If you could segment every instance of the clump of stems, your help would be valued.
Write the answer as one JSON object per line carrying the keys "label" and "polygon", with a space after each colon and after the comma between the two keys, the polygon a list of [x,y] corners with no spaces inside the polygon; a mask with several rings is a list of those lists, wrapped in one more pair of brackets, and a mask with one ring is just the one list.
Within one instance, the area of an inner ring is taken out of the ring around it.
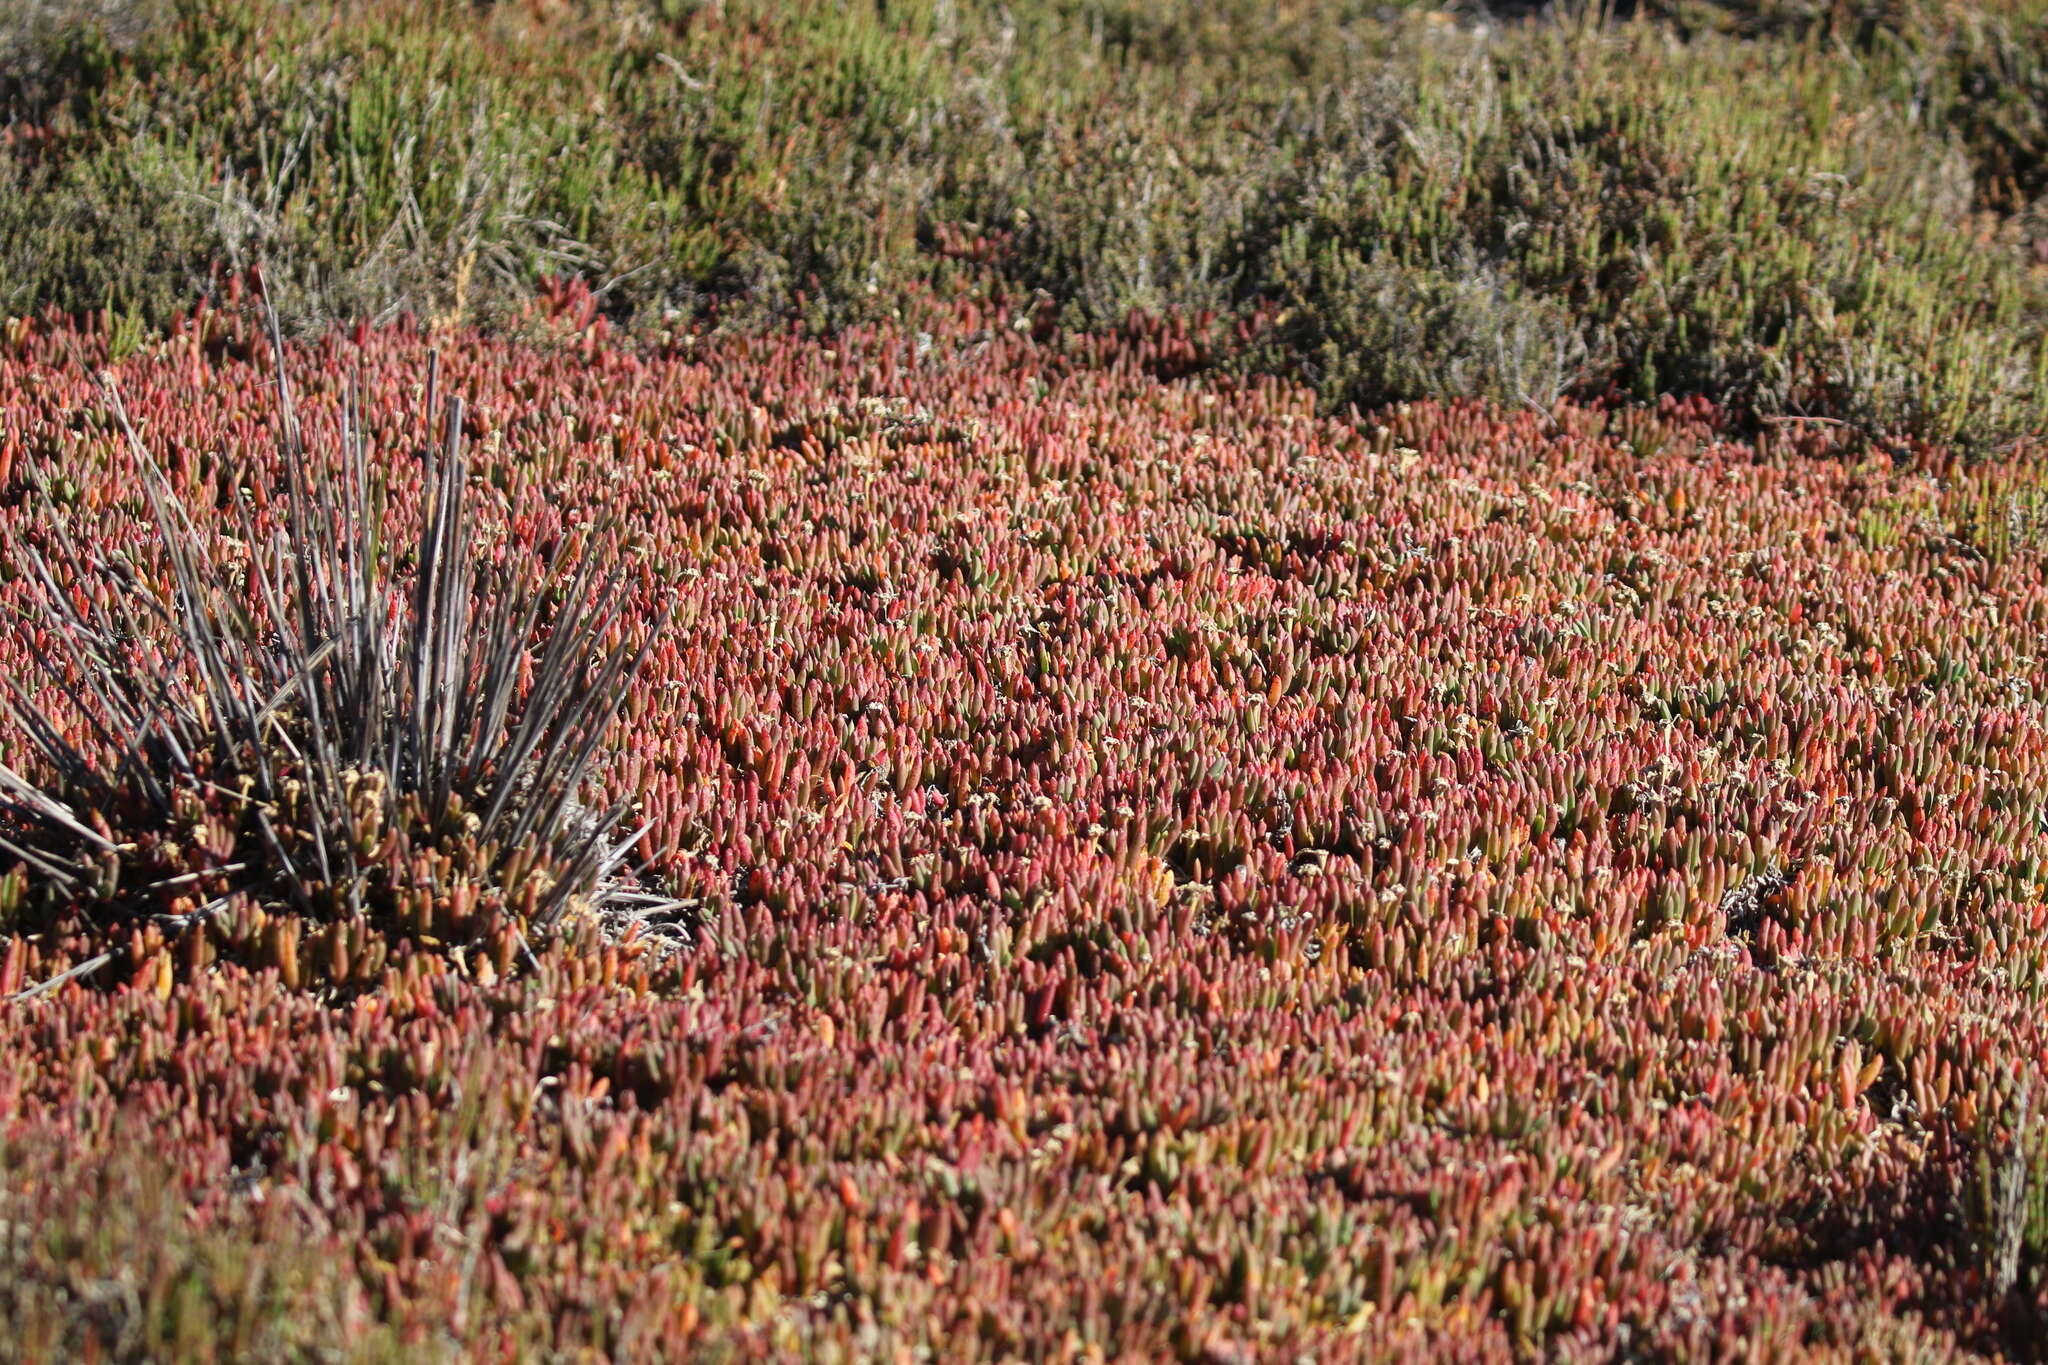
{"label": "clump of stems", "polygon": [[[579,798],[666,614],[636,644],[623,626],[628,593],[595,553],[567,564],[571,537],[560,537],[535,575],[488,569],[479,559],[460,397],[437,398],[438,363],[431,362],[417,445],[424,483],[420,521],[402,570],[383,541],[382,489],[374,487],[358,388],[349,384],[331,457],[310,451],[272,318],[284,511],[281,527],[260,535],[245,505],[235,510],[246,563],[219,556],[142,440],[111,383],[104,392],[154,521],[167,587],[117,557],[78,543],[51,506],[41,549],[17,535],[7,545],[40,637],[41,692],[4,681],[6,714],[44,771],[35,778],[0,764],[0,848],[61,901],[84,907],[163,893],[174,880],[218,890],[187,921],[242,898],[327,919],[374,914],[376,898],[406,888],[404,852],[460,845],[462,874],[517,908],[521,934],[550,933],[568,914],[589,912],[614,925],[673,907],[638,885],[627,862],[647,829],[620,836],[630,802],[592,811]],[[234,853],[167,879],[140,852],[163,846],[203,808],[234,825]]]}

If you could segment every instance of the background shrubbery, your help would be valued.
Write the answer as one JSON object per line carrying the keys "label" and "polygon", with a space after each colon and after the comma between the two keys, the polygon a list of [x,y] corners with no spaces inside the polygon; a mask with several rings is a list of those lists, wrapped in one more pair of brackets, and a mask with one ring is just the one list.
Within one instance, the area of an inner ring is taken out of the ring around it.
{"label": "background shrubbery", "polygon": [[1210,363],[1308,380],[1331,405],[1466,394],[1547,405],[1558,395],[1709,393],[1759,415],[1802,415],[1989,448],[2041,427],[2048,206],[2048,8],[2035,0],[1977,4],[1652,4],[1626,18],[1552,8],[1523,17],[1286,0],[803,3],[231,4],[221,0],[68,0],[27,6],[0,29],[0,313],[99,309],[136,341],[239,265],[270,259],[283,305],[302,320],[391,314],[502,321],[548,277],[588,277],[613,320],[642,327],[797,319],[816,329],[913,308],[937,293],[1043,294],[1060,324],[1092,330],[1169,309],[1213,314]]}

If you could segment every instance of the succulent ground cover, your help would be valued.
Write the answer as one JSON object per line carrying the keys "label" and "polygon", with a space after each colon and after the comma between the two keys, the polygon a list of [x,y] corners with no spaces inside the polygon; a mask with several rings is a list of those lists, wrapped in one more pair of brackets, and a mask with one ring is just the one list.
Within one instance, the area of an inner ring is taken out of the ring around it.
{"label": "succulent ground cover", "polygon": [[0,7],[0,1332],[0,1360],[2037,1360],[2048,1337],[2048,406],[2048,11],[2036,0],[1414,6],[1295,0],[515,1],[25,0]]}
{"label": "succulent ground cover", "polygon": [[[58,895],[24,867],[0,884],[0,994],[15,995],[111,949],[110,965],[0,1010],[0,1289],[15,1358],[1345,1359],[2028,1359],[2048,1324],[2042,993],[2048,978],[2048,604],[2039,449],[1974,462],[1925,442],[1881,454],[1832,423],[1738,424],[1708,400],[1512,407],[1430,402],[1334,417],[1286,381],[1183,375],[1197,327],[1165,321],[1086,341],[1033,336],[1036,303],[960,304],[921,336],[893,326],[618,346],[567,287],[547,341],[369,326],[288,348],[286,371],[312,448],[350,395],[390,545],[418,534],[419,414],[435,349],[440,391],[462,398],[476,544],[518,565],[606,517],[634,631],[670,606],[583,796],[646,823],[644,884],[680,902],[660,934],[570,926],[520,954],[464,951],[427,917],[304,924],[253,894],[178,925]],[[192,519],[191,553],[231,565],[282,506],[274,377],[259,329],[239,313],[202,311],[110,368],[135,433]],[[29,545],[64,536],[170,592],[134,454],[96,379],[109,339],[54,319],[12,324],[0,350],[6,534]],[[51,639],[14,574],[6,673],[26,678]],[[36,752],[12,731],[0,759],[42,783]]]}

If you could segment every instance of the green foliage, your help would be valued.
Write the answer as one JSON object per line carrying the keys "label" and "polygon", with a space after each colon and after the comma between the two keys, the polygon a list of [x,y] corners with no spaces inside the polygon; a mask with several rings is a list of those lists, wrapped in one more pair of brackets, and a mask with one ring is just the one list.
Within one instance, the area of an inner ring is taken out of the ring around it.
{"label": "green foliage", "polygon": [[1992,1292],[2002,1296],[2017,1288],[2039,1287],[2048,1259],[2048,1126],[2033,1109],[2031,1088],[2022,1088],[1995,1140],[1985,1143],[1977,1154],[1963,1195],[1962,1212],[1975,1254]]}
{"label": "green foliage", "polygon": [[449,1358],[449,1351],[407,1346],[371,1313],[371,1304],[351,1266],[310,1246],[288,1206],[247,1199],[209,1226],[195,1227],[186,1193],[164,1167],[139,1149],[115,1159],[78,1164],[61,1140],[30,1130],[0,1146],[0,1315],[10,1324],[0,1347],[0,1361],[96,1360],[119,1362],[178,1360],[367,1362]]}
{"label": "green foliage", "polygon": [[2041,3],[1651,4],[1647,21],[1466,24],[1384,6],[1048,0],[1004,7],[947,0],[880,6],[797,3],[421,6],[366,0],[341,12],[207,0],[39,7],[0,38],[0,100],[14,119],[0,157],[0,312],[103,308],[158,324],[228,270],[267,260],[285,312],[310,324],[335,316],[511,319],[549,275],[589,277],[613,320],[653,328],[692,318],[834,326],[917,307],[931,292],[1050,296],[1064,325],[1095,330],[1139,313],[1196,310],[1244,320],[1253,342],[1217,351],[1220,363],[1312,381],[1330,406],[1462,394],[1545,403],[1560,393],[1705,393],[1761,415],[1807,415],[1989,450],[2042,425],[2048,167],[2048,46]]}
{"label": "green foliage", "polygon": [[2048,543],[2048,484],[2039,470],[2024,461],[1992,470],[1958,487],[1948,534],[1992,564],[2003,564]]}

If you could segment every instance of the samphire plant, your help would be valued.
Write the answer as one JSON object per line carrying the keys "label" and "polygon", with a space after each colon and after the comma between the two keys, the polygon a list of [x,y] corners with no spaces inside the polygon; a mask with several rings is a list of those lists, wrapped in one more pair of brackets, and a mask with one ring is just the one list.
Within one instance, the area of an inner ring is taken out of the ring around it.
{"label": "samphire plant", "polygon": [[532,574],[480,555],[459,397],[448,397],[438,438],[433,366],[418,424],[422,483],[416,536],[403,556],[384,540],[386,480],[374,474],[357,387],[347,389],[334,448],[315,450],[301,423],[273,317],[283,517],[261,529],[244,503],[234,510],[245,555],[221,553],[146,447],[111,383],[104,394],[154,523],[160,563],[140,565],[72,535],[53,505],[36,537],[10,537],[8,555],[26,590],[24,630],[39,642],[40,687],[6,683],[6,709],[28,772],[0,764],[0,852],[18,866],[0,887],[0,918],[73,944],[72,966],[32,990],[119,963],[157,969],[166,983],[223,955],[280,970],[288,984],[345,990],[369,986],[395,958],[437,951],[476,975],[501,975],[573,922],[624,932],[672,904],[638,882],[628,862],[645,829],[621,836],[630,801],[595,810],[582,801],[607,733],[667,616],[637,636],[625,614],[630,595],[594,552],[573,565],[564,535]]}

